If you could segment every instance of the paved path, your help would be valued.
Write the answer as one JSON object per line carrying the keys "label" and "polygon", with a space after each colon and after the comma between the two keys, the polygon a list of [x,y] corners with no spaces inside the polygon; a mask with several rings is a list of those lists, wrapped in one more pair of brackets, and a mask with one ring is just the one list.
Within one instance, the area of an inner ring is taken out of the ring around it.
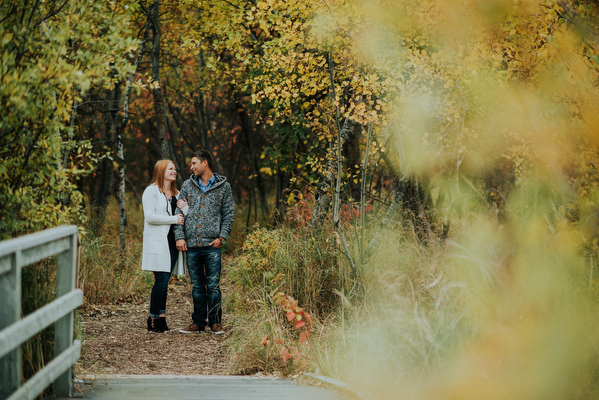
{"label": "paved path", "polygon": [[157,399],[164,400],[192,399],[197,400],[300,400],[340,400],[345,398],[337,392],[318,387],[299,385],[290,380],[269,378],[232,376],[169,376],[161,375],[149,376],[119,376],[75,383],[75,388],[77,393],[73,393],[78,397],[91,400],[123,399],[132,400],[140,399],[149,400]]}

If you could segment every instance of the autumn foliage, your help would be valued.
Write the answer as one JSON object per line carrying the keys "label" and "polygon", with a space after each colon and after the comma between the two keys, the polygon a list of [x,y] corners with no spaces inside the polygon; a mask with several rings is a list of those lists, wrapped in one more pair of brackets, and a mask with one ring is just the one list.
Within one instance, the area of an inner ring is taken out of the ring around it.
{"label": "autumn foliage", "polygon": [[[170,152],[183,178],[190,153],[201,146],[215,153],[218,169],[232,184],[239,211],[237,235],[245,237],[230,278],[239,291],[229,296],[230,308],[251,330],[252,338],[231,347],[238,358],[251,361],[239,371],[293,371],[317,368],[358,383],[379,398],[486,398],[486,394],[515,398],[507,387],[518,386],[526,398],[572,398],[596,391],[597,351],[596,302],[599,247],[599,119],[599,8],[594,0],[317,0],[142,1],[135,3],[117,0],[108,2],[18,2],[0,8],[2,50],[0,100],[6,110],[0,121],[0,199],[9,212],[0,218],[0,234],[3,238],[91,216],[100,222],[118,180],[133,199],[147,184],[153,163]],[[121,140],[123,159],[117,159],[116,123],[124,116],[124,89],[131,87],[130,119]],[[308,340],[310,314],[314,325],[329,320],[330,336],[310,335],[309,354],[293,350],[290,343]],[[146,37],[149,15],[159,7],[152,35]],[[162,90],[164,103],[156,105],[156,89]],[[485,378],[475,382],[468,378],[481,370]]]}
{"label": "autumn foliage", "polygon": [[[292,327],[299,332],[299,344],[305,344],[310,336],[311,320],[310,315],[299,306],[297,301],[290,296],[283,293],[277,293],[274,297],[275,303],[279,305],[286,317]],[[267,347],[271,341],[276,345],[280,345],[280,356],[285,364],[291,357],[294,361],[294,363],[302,368],[306,368],[307,364],[305,353],[299,351],[294,347],[290,352],[288,348],[284,346],[283,340],[276,338],[272,339],[264,335],[261,339],[260,344]]]}

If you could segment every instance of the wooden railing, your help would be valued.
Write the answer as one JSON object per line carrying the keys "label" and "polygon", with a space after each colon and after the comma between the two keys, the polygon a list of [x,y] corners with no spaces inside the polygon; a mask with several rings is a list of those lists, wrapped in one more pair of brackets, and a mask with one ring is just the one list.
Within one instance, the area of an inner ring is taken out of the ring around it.
{"label": "wooden railing", "polygon": [[[2,242],[0,242],[0,399],[33,399],[52,383],[54,392],[57,397],[67,397],[71,395],[72,381],[71,366],[79,359],[81,346],[79,341],[73,341],[74,310],[83,303],[83,292],[75,287],[78,264],[78,230],[76,226],[62,226],[37,233]],[[23,267],[42,260],[57,254],[56,291],[56,299],[22,319],[21,314],[21,271]],[[54,359],[21,386],[21,344],[48,326],[55,322]]]}

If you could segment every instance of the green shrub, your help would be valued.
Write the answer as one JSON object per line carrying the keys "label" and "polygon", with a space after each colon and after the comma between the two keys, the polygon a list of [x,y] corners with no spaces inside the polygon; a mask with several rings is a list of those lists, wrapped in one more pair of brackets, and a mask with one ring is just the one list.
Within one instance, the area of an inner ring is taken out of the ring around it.
{"label": "green shrub", "polygon": [[337,309],[340,299],[334,291],[342,291],[351,284],[349,269],[340,257],[334,237],[330,232],[312,232],[305,228],[293,228],[285,226],[272,230],[261,228],[255,230],[247,236],[235,266],[229,274],[230,279],[237,285],[244,296],[260,299],[277,292],[285,292],[298,300],[302,307],[317,315],[327,315]]}

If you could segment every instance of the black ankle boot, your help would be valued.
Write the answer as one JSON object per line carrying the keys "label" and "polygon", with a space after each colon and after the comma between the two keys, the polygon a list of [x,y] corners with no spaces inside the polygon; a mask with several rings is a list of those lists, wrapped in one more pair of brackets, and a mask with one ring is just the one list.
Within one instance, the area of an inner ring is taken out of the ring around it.
{"label": "black ankle boot", "polygon": [[147,330],[151,332],[158,332],[159,324],[159,319],[157,318],[153,319],[150,317],[148,317],[147,322]]}
{"label": "black ankle boot", "polygon": [[157,327],[158,327],[158,331],[161,332],[169,331],[170,330],[167,325],[165,317],[159,317]]}

